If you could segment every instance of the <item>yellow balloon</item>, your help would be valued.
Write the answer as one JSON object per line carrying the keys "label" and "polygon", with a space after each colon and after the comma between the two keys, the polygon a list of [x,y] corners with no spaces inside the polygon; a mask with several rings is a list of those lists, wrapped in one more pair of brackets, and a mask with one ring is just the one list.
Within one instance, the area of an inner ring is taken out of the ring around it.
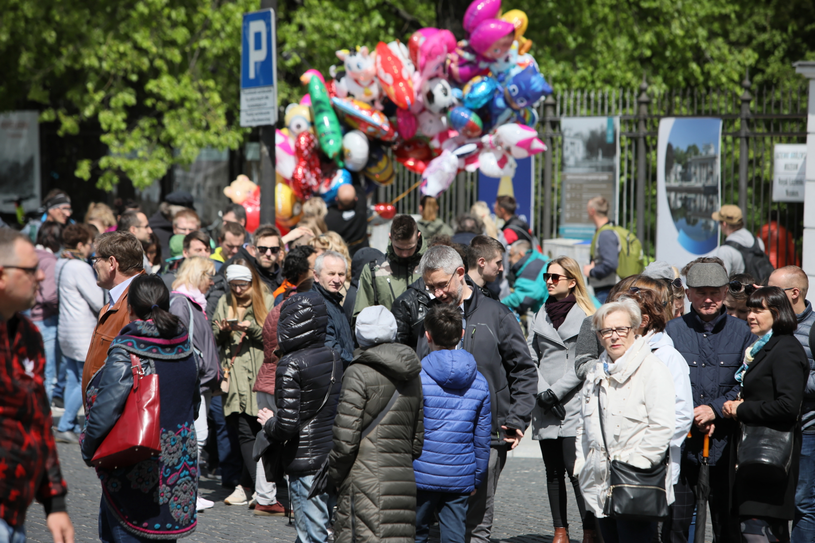
{"label": "yellow balloon", "polygon": [[275,191],[275,208],[276,220],[289,229],[298,223],[302,214],[302,204],[296,196],[293,190],[287,184],[278,182]]}
{"label": "yellow balloon", "polygon": [[525,54],[531,49],[532,41],[523,37],[528,27],[528,17],[525,12],[517,9],[513,9],[502,15],[501,20],[512,23],[515,28],[515,38],[518,42],[519,48],[519,54]]}

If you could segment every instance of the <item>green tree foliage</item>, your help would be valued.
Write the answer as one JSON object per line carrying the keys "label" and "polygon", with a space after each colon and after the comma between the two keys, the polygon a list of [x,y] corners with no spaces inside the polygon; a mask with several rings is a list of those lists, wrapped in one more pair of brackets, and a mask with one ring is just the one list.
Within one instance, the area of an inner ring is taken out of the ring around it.
{"label": "green tree foliage", "polygon": [[[204,147],[237,149],[249,133],[238,124],[241,14],[259,9],[259,0],[139,0],[133,3],[92,0],[0,0],[0,110],[39,108],[42,120],[59,122],[61,134],[98,133],[110,153],[77,161],[77,176],[96,179],[107,189],[125,175],[138,187],[148,186],[175,164],[190,164]],[[810,0],[572,0],[504,1],[504,9],[522,8],[531,19],[526,36],[534,41],[532,52],[555,89],[633,87],[646,75],[655,88],[718,87],[737,89],[748,67],[755,83],[786,85],[795,79],[792,61],[815,58],[815,4]],[[280,105],[299,100],[304,91],[298,77],[310,67],[327,74],[330,65],[339,63],[334,51],[396,39],[405,40],[423,25],[450,28],[461,39],[461,18],[470,0],[279,0],[278,32]]]}

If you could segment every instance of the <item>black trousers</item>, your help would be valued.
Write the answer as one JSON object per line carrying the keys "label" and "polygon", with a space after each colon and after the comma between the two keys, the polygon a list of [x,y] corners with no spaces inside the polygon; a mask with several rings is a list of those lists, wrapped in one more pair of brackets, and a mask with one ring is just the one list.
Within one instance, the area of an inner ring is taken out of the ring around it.
{"label": "black trousers", "polygon": [[261,430],[261,426],[257,421],[257,417],[252,417],[244,413],[232,413],[225,418],[228,425],[234,428],[237,433],[239,442],[241,455],[243,460],[243,469],[241,477],[240,484],[246,488],[254,489],[257,467],[252,455],[255,440],[257,433]]}
{"label": "black trousers", "polygon": [[[708,504],[713,531],[714,540],[718,543],[737,543],[741,541],[738,516],[731,514],[730,508],[731,502],[729,478],[730,474],[725,455],[720,465],[709,467],[710,481],[710,494],[708,498]],[[674,485],[675,501],[670,508],[671,517],[663,524],[663,543],[687,543],[691,524],[696,503],[696,484],[699,472],[699,466],[686,462],[681,463],[681,472],[678,484]],[[705,529],[697,524],[696,529]]]}
{"label": "black trousers", "polygon": [[545,466],[547,482],[547,489],[554,528],[568,528],[566,512],[567,504],[567,492],[565,482],[565,475],[568,475],[573,488],[584,530],[595,530],[595,524],[594,515],[586,511],[585,503],[580,488],[578,478],[574,476],[574,469],[576,454],[575,447],[576,437],[565,437],[561,438],[540,440],[539,442]]}

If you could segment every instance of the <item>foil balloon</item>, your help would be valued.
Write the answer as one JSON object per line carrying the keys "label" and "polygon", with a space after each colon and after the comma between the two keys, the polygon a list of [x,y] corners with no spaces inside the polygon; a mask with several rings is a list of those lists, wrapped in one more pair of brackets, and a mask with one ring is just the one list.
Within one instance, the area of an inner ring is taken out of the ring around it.
{"label": "foil balloon", "polygon": [[439,115],[437,115],[429,111],[423,111],[417,116],[418,130],[424,137],[432,138],[447,130],[446,117]]}
{"label": "foil balloon", "polygon": [[401,138],[405,140],[411,139],[415,135],[418,128],[418,122],[413,114],[408,110],[399,108],[397,111],[397,131]]}
{"label": "foil balloon", "polygon": [[459,159],[454,153],[449,150],[444,150],[442,154],[432,160],[422,174],[422,181],[420,187],[421,194],[436,197],[447,189],[452,183],[458,171]]}
{"label": "foil balloon", "polygon": [[539,138],[536,130],[528,126],[514,123],[510,123],[497,128],[494,134],[485,136],[481,139],[485,148],[494,149],[500,148],[508,152],[515,158],[526,158],[532,155],[537,154],[546,150],[546,145]]}
{"label": "foil balloon", "polygon": [[434,35],[440,31],[435,28],[422,28],[412,34],[408,42],[409,57],[415,66],[419,67],[419,54],[420,48],[426,39]]}
{"label": "foil balloon", "polygon": [[396,213],[396,209],[394,205],[389,203],[378,203],[373,206],[374,213],[386,220],[391,220],[395,217]]}
{"label": "foil balloon", "polygon": [[260,187],[257,187],[241,205],[243,206],[246,212],[246,222],[245,229],[249,232],[254,232],[258,227],[260,223]]}
{"label": "foil balloon", "polygon": [[438,114],[446,112],[455,105],[455,100],[452,89],[448,81],[444,78],[436,77],[423,82],[421,86],[421,92],[424,104],[427,109],[432,112]]}
{"label": "foil balloon", "polygon": [[377,146],[372,146],[370,152],[368,164],[362,173],[368,179],[381,186],[386,186],[392,184],[395,178],[395,172],[391,160],[381,147]]}
{"label": "foil balloon", "polygon": [[323,179],[318,190],[318,193],[328,205],[334,204],[340,186],[346,184],[351,184],[352,181],[350,172],[343,168],[338,169],[329,176]]}
{"label": "foil balloon", "polygon": [[396,133],[385,114],[377,110],[370,105],[363,102],[348,98],[343,98],[335,97],[332,101],[335,108],[346,124],[361,131],[368,137],[374,139],[380,139],[384,141],[392,141],[396,139]]}
{"label": "foil balloon", "polygon": [[494,78],[482,76],[476,76],[465,85],[462,90],[463,96],[463,105],[472,110],[478,110],[489,102],[493,97],[499,86],[497,82]]}
{"label": "foil balloon", "polygon": [[288,136],[279,130],[275,130],[275,150],[276,172],[287,180],[291,179],[295,167],[297,162],[294,149]]}
{"label": "foil balloon", "polygon": [[479,168],[481,172],[488,177],[499,178],[507,176],[513,177],[517,167],[517,163],[514,158],[502,150],[490,149],[483,149],[479,155]]}
{"label": "foil balloon", "polygon": [[469,34],[483,21],[489,19],[495,19],[499,14],[501,10],[501,0],[474,0],[469,6],[466,11],[463,20],[463,26],[465,31]]}
{"label": "foil balloon", "polygon": [[297,161],[291,179],[291,186],[295,193],[300,199],[304,200],[311,196],[315,189],[319,186],[321,173],[321,169],[319,157],[317,154],[317,142],[315,136],[309,132],[303,132],[296,137],[295,144],[295,154]]}
{"label": "foil balloon", "polygon": [[524,37],[524,35],[528,27],[528,17],[525,12],[516,9],[505,12],[501,17],[502,20],[511,23],[515,28],[515,39],[518,43],[518,53],[521,55],[528,53],[532,46],[532,41]]}
{"label": "foil balloon", "polygon": [[384,42],[379,42],[376,49],[376,65],[377,77],[382,88],[389,99],[398,107],[405,109],[411,108],[416,99],[412,81],[410,68],[397,52],[388,47]]}
{"label": "foil balloon", "polygon": [[458,106],[449,111],[447,117],[449,127],[457,131],[464,136],[468,138],[473,138],[478,137],[482,134],[483,128],[483,123],[477,113],[465,107]]}
{"label": "foil balloon", "polygon": [[469,42],[470,47],[477,53],[490,61],[494,61],[507,55],[514,41],[515,32],[515,28],[513,24],[502,20],[494,19],[488,19],[479,24],[473,31],[470,37]]}
{"label": "foil balloon", "polygon": [[457,44],[454,35],[448,30],[439,30],[437,33],[427,38],[420,46],[417,59],[416,68],[421,80],[426,80],[432,78],[441,77],[446,78],[446,61],[448,52],[455,50]]}
{"label": "foil balloon", "polygon": [[302,204],[291,187],[284,183],[277,183],[275,189],[275,216],[278,223],[286,228],[291,228],[295,226],[300,219],[302,214]]}
{"label": "foil balloon", "polygon": [[433,152],[428,143],[423,139],[417,138],[411,140],[403,141],[396,145],[393,149],[396,160],[410,171],[417,173],[423,173],[429,162],[434,156]]}
{"label": "foil balloon", "polygon": [[343,136],[343,152],[346,169],[356,172],[360,171],[365,168],[368,161],[369,149],[369,143],[367,138],[360,130],[351,130]]}
{"label": "foil balloon", "polygon": [[311,77],[308,84],[309,92],[312,102],[312,107],[314,114],[314,126],[320,146],[329,159],[337,161],[338,166],[342,167],[342,135],[339,120],[331,105],[331,100],[324,84],[318,77]]}
{"label": "foil balloon", "polygon": [[289,104],[285,110],[284,122],[291,136],[293,137],[305,131],[313,131],[313,118],[311,108],[308,106],[297,104]]}

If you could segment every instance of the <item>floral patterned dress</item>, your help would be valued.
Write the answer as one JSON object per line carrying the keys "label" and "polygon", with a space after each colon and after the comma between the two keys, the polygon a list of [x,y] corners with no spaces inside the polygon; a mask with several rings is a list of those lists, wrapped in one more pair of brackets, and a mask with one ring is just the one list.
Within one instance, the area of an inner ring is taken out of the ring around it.
{"label": "floral patterned dress", "polygon": [[86,391],[88,410],[85,430],[81,438],[82,456],[88,464],[123,411],[132,383],[130,353],[138,355],[146,374],[156,373],[159,377],[161,440],[161,454],[132,466],[112,470],[96,469],[102,485],[103,499],[125,529],[145,539],[177,539],[193,532],[197,524],[196,503],[198,483],[197,441],[194,428],[194,415],[198,410],[199,394],[197,365],[192,355],[186,329],[181,326],[173,339],[161,339],[152,321],[134,321],[127,325],[113,341],[104,367],[94,376]]}

